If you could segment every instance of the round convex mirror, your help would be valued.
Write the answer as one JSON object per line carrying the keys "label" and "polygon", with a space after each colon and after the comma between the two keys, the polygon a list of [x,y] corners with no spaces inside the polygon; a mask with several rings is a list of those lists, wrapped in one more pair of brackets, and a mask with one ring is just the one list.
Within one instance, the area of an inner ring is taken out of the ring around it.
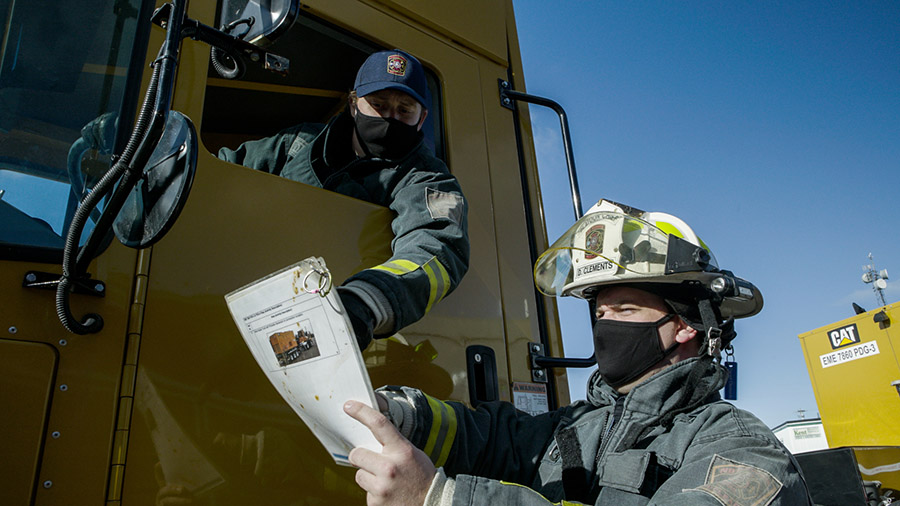
{"label": "round convex mirror", "polygon": [[140,179],[132,190],[115,220],[113,226],[116,236],[124,245],[135,248],[145,248],[160,240],[175,222],[187,199],[196,170],[197,158],[197,138],[194,126],[186,116],[176,111],[170,111],[161,139],[152,153]]}

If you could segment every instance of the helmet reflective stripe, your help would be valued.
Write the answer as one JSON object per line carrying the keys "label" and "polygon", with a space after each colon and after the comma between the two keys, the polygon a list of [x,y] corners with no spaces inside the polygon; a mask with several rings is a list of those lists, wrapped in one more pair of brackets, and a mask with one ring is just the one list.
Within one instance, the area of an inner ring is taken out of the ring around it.
{"label": "helmet reflective stripe", "polygon": [[662,221],[656,221],[655,224],[659,229],[668,234],[676,236],[680,238],[685,238],[682,234],[676,227],[669,223]]}

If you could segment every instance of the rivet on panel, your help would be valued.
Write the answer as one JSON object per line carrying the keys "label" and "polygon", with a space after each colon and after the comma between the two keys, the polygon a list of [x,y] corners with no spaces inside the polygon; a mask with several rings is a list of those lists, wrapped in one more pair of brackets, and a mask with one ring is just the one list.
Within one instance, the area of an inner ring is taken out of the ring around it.
{"label": "rivet on panel", "polygon": [[10,326],[8,330],[10,334],[16,334],[18,330],[15,326]]}
{"label": "rivet on panel", "polygon": [[61,435],[59,431],[55,431],[51,433],[51,437],[55,439],[58,439]]}
{"label": "rivet on panel", "polygon": [[67,391],[68,389],[68,388],[67,384],[61,384],[59,387],[60,391]]}
{"label": "rivet on panel", "polygon": [[51,480],[47,480],[43,482],[43,487],[46,489],[48,489],[52,487],[52,482]]}
{"label": "rivet on panel", "polygon": [[62,346],[66,346],[67,344],[67,340],[65,339],[60,339],[59,341],[59,345]]}

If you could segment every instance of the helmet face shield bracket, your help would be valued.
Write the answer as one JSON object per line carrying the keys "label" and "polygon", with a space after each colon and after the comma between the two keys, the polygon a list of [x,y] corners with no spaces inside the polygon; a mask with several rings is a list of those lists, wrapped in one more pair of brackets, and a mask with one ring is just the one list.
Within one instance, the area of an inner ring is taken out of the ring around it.
{"label": "helmet face shield bracket", "polygon": [[707,250],[686,240],[673,235],[668,237],[665,271],[665,275],[678,273],[703,271],[712,272],[716,271],[715,267],[711,265],[711,256]]}

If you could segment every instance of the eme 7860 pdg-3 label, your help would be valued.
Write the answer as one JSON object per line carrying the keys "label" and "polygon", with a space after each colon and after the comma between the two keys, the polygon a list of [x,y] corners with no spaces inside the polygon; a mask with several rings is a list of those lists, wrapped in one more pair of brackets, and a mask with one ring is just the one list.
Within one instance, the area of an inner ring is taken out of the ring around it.
{"label": "eme 7860 pdg-3 label", "polygon": [[822,355],[820,357],[822,367],[826,368],[851,361],[876,355],[880,353],[877,342],[871,341]]}

